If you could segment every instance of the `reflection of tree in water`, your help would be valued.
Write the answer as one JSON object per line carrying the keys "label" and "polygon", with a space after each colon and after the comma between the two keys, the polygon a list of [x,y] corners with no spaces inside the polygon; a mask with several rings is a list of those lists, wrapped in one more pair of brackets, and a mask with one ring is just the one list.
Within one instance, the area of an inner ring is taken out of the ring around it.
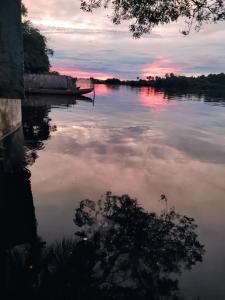
{"label": "reflection of tree in water", "polygon": [[37,158],[37,154],[36,150],[40,150],[44,148],[44,143],[42,142],[49,139],[51,131],[55,131],[56,127],[50,125],[51,120],[48,115],[49,115],[50,109],[46,104],[42,106],[22,106],[23,129],[25,141],[26,153],[26,158],[27,164],[33,164]]}
{"label": "reflection of tree in water", "polygon": [[208,104],[210,105],[214,105],[225,106],[225,91],[222,89],[202,90],[194,90],[188,89],[184,90],[170,89],[164,89],[162,90],[158,90],[158,92],[164,92],[164,97],[169,100],[176,98],[177,100],[181,99],[182,100],[194,100],[203,101]]}
{"label": "reflection of tree in water", "polygon": [[[1,192],[0,207],[0,296],[1,299],[18,299],[19,295],[27,296],[32,294],[31,284],[32,280],[31,278],[35,276],[35,267],[40,256],[37,247],[40,243],[37,236],[37,226],[30,181],[30,172],[26,169],[22,169],[12,173],[0,173],[0,188]],[[25,251],[27,251],[28,255],[24,255]]]}
{"label": "reflection of tree in water", "polygon": [[81,202],[80,208],[76,210],[74,222],[81,228],[76,234],[84,239],[89,243],[94,245],[96,256],[92,272],[92,276],[95,282],[94,285],[101,291],[103,298],[107,298],[107,294],[110,293],[109,299],[147,299],[150,295],[152,300],[163,296],[169,298],[177,288],[177,281],[171,278],[172,273],[178,273],[184,268],[190,269],[197,261],[201,261],[203,252],[203,246],[198,242],[196,233],[194,231],[197,226],[193,223],[193,219],[177,214],[174,209],[163,213],[159,216],[154,213],[145,212],[138,204],[136,200],[132,199],[128,196],[116,197],[107,192],[106,199],[99,201],[97,205],[92,201],[85,201]]}
{"label": "reflection of tree in water", "polygon": [[1,246],[4,246],[4,248],[9,248],[22,243],[31,242],[36,238],[36,222],[34,208],[33,203],[33,199],[30,182],[30,172],[26,169],[22,169],[12,173],[0,173],[0,188],[1,192],[0,211],[0,236]]}
{"label": "reflection of tree in water", "polygon": [[178,282],[175,276],[185,269],[191,269],[197,262],[201,262],[204,252],[204,248],[199,242],[195,232],[196,226],[193,219],[180,215],[173,209],[164,212],[160,215],[149,213],[139,206],[137,201],[126,196],[119,197],[107,192],[106,197],[97,202],[85,200],[80,203],[80,207],[76,209],[74,221],[76,225],[76,239],[57,243],[43,250],[39,260],[39,264],[36,268],[36,274],[30,284],[33,289],[33,299],[113,299],[177,299]]}
{"label": "reflection of tree in water", "polygon": [[10,292],[7,297],[1,298],[7,292],[11,291],[11,287],[15,286],[16,294],[20,289],[25,290],[22,282],[24,277],[22,272],[20,272],[21,268],[19,261],[13,253],[12,249],[18,245],[26,244],[29,249],[30,256],[28,260],[31,267],[31,261],[34,262],[35,258],[37,238],[37,227],[30,181],[31,174],[25,167],[23,143],[23,137],[22,128],[21,128],[1,141],[0,162],[0,295],[1,299],[15,299],[16,295],[13,296]]}

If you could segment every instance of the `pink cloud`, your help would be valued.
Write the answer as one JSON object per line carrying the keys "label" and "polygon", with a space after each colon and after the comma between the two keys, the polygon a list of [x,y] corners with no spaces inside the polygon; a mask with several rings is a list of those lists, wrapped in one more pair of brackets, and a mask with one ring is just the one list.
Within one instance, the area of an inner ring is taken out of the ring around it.
{"label": "pink cloud", "polygon": [[160,58],[152,63],[145,66],[142,71],[141,74],[141,75],[146,77],[147,76],[151,75],[152,76],[163,76],[167,73],[177,73],[182,71],[182,68],[179,66],[174,65],[174,63],[169,60],[164,58]]}

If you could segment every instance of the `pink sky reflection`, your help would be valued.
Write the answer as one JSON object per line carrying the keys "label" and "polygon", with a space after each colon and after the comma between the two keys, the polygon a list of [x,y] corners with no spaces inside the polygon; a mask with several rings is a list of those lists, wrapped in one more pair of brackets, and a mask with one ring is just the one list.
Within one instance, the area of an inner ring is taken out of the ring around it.
{"label": "pink sky reflection", "polygon": [[168,100],[163,92],[158,92],[151,88],[145,87],[141,89],[139,96],[140,101],[143,106],[156,110],[161,110],[165,109],[165,106],[170,105],[176,105],[176,102],[171,100],[171,101]]}

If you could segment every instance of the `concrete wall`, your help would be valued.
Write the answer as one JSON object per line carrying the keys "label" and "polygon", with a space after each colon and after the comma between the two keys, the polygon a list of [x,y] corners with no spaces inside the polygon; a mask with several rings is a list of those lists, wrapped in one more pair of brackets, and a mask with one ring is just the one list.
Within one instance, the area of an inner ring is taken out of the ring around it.
{"label": "concrete wall", "polygon": [[16,99],[0,99],[0,139],[1,141],[2,137],[7,135],[14,131],[22,125],[21,106],[21,101]]}
{"label": "concrete wall", "polygon": [[21,0],[0,0],[0,98],[19,98],[23,97],[23,45],[21,25]]}

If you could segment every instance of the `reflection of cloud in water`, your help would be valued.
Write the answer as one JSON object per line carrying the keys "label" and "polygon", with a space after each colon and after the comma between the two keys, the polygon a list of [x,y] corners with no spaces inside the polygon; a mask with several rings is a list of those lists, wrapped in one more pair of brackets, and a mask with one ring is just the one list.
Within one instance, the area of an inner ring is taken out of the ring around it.
{"label": "reflection of cloud in water", "polygon": [[[208,264],[213,265],[213,269],[216,275],[213,283],[216,287],[216,282],[224,273],[216,271],[224,248],[222,244],[224,229],[224,212],[225,208],[224,197],[224,181],[225,171],[223,165],[215,163],[215,156],[210,152],[207,158],[196,152],[192,146],[193,134],[200,144],[210,142],[211,135],[205,131],[196,130],[195,133],[186,128],[183,139],[174,138],[180,136],[179,129],[165,126],[164,130],[152,130],[147,126],[138,126],[118,128],[95,127],[95,123],[88,122],[85,124],[77,122],[64,125],[56,124],[62,131],[54,132],[44,151],[39,152],[40,159],[32,166],[32,182],[40,233],[43,237],[51,240],[63,236],[65,232],[73,234],[72,215],[75,207],[81,199],[89,197],[96,199],[106,190],[111,190],[118,194],[128,193],[138,198],[146,209],[157,210],[162,207],[158,200],[161,193],[166,193],[169,199],[169,205],[174,206],[181,212],[193,216],[200,225],[199,229],[202,240],[206,245],[207,253],[204,266],[198,271],[202,274],[196,279],[198,283],[203,274],[208,272]],[[218,261],[214,258],[218,256]]]}
{"label": "reflection of cloud in water", "polygon": [[[109,189],[119,193],[129,192],[146,202],[146,207],[155,208],[160,193],[166,191],[176,203],[181,194],[183,201],[189,201],[190,194],[189,187],[192,186],[193,196],[191,206],[208,191],[208,196],[214,198],[216,193],[221,194],[224,186],[223,179],[225,174],[223,168],[212,163],[203,163],[199,160],[190,160],[189,153],[180,150],[172,140],[166,145],[167,138],[154,134],[146,127],[138,130],[134,127],[119,129],[106,129],[75,126],[65,126],[63,133],[55,132],[48,144],[47,151],[39,152],[42,159],[37,161],[33,168],[35,184],[38,188],[40,194],[46,194],[50,196],[49,201],[41,205],[62,205],[61,199],[72,199],[69,201],[78,201],[84,197],[92,195],[98,196],[102,191]],[[208,172],[216,177],[213,181],[217,186],[217,191],[211,191],[211,186],[208,186]],[[148,198],[155,199],[156,203],[149,203]],[[45,168],[45,174],[37,174]]]}
{"label": "reflection of cloud in water", "polygon": [[214,133],[208,133],[205,131],[196,130],[189,128],[183,128],[181,125],[174,130],[174,129],[167,128],[167,133],[166,138],[164,141],[165,144],[178,150],[179,151],[184,153],[193,159],[198,161],[212,163],[221,164],[225,164],[225,140],[221,142],[221,136]]}
{"label": "reflection of cloud in water", "polygon": [[[221,139],[213,134],[214,141],[212,138],[211,134],[204,131],[196,130],[189,128],[178,127],[174,128],[169,126],[166,128],[164,133],[160,132],[154,132],[147,126],[142,126],[126,127],[121,129],[117,128],[95,128],[93,123],[85,126],[65,126],[60,128],[55,134],[56,135],[63,133],[61,137],[62,142],[61,146],[65,153],[75,153],[78,155],[92,151],[92,154],[107,154],[105,155],[129,154],[129,160],[136,156],[141,160],[148,157],[164,159],[165,160],[171,159],[170,153],[174,148],[179,157],[184,156],[183,159],[186,160],[187,156],[202,162],[221,163],[225,163],[225,143],[215,143],[216,138]],[[106,159],[111,159],[111,157],[106,157]]]}

